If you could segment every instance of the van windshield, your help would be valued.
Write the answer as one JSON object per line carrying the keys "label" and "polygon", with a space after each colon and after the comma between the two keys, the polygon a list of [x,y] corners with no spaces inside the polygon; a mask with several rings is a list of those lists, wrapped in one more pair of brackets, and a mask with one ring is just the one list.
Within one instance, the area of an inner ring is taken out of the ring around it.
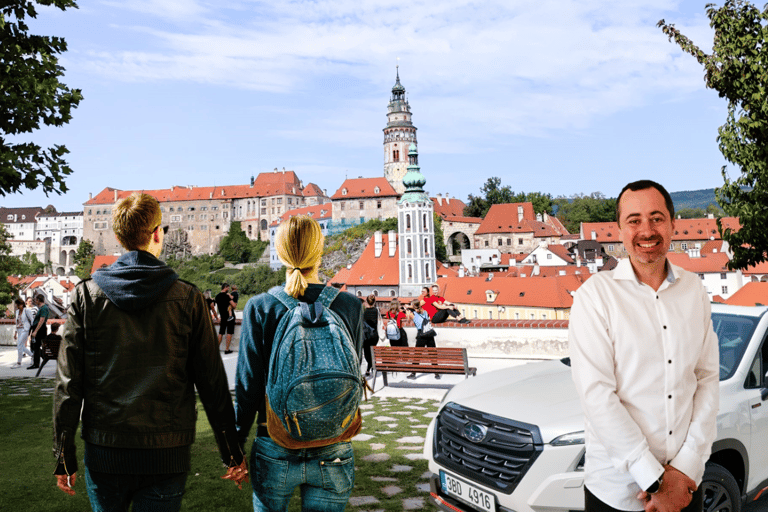
{"label": "van windshield", "polygon": [[720,360],[720,381],[725,380],[731,377],[740,363],[758,322],[760,318],[718,313],[712,313],[713,328],[719,340]]}

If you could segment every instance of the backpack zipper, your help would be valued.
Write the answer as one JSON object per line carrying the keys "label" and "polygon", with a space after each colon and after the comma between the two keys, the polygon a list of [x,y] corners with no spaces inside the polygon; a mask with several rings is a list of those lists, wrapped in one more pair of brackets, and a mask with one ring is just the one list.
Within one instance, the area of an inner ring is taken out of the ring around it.
{"label": "backpack zipper", "polygon": [[[293,412],[292,417],[299,435],[301,438],[301,431],[299,425],[298,418],[298,414],[304,414],[313,412],[333,402],[341,399],[347,395],[353,390],[354,386],[350,386],[346,391],[335,397],[325,402],[314,407],[298,411]],[[286,413],[285,419],[290,431],[289,417]]]}

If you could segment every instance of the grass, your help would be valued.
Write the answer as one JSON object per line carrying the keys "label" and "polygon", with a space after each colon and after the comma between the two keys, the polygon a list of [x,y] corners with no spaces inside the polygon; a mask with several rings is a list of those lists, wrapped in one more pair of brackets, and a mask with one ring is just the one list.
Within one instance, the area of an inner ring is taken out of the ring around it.
{"label": "grass", "polygon": [[[52,454],[52,435],[51,418],[53,381],[46,379],[18,378],[0,381],[0,450],[3,469],[0,473],[0,510],[22,510],[68,512],[90,510],[82,472],[83,441],[78,437],[76,441],[80,467],[75,487],[76,496],[69,497],[56,488],[53,475],[55,460]],[[372,398],[364,406],[363,434],[375,436],[367,441],[355,441],[356,479],[352,496],[374,496],[380,503],[356,507],[348,505],[347,510],[352,512],[379,509],[393,512],[403,510],[403,498],[418,497],[425,499],[423,510],[433,511],[438,510],[428,500],[423,488],[429,481],[421,476],[429,470],[425,460],[410,461],[405,455],[420,452],[423,445],[413,438],[411,443],[399,442],[404,438],[424,437],[429,418],[427,414],[436,410],[437,402],[416,399]],[[238,510],[252,510],[250,483],[239,490],[230,481],[222,481],[219,477],[224,474],[210,427],[200,405],[196,441],[192,447],[192,469],[188,477],[182,511]],[[384,452],[390,455],[389,461],[376,462],[362,460],[368,455]],[[398,486],[403,491],[391,497],[381,490],[387,485]],[[299,512],[300,504],[297,494],[289,507],[289,512]],[[412,466],[410,471],[397,473],[391,470],[395,465]],[[392,482],[375,481],[371,478],[394,478]]]}

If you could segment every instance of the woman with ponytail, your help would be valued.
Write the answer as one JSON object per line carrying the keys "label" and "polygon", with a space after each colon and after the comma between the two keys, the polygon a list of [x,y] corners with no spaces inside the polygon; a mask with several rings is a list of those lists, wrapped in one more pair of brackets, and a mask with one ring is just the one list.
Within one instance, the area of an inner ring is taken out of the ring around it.
{"label": "woman with ponytail", "polygon": [[[249,300],[243,312],[235,388],[237,428],[241,443],[245,444],[254,422],[257,422],[250,457],[252,477],[254,511],[285,511],[297,486],[301,488],[302,510],[344,511],[354,483],[354,453],[349,439],[318,448],[293,449],[285,448],[271,439],[266,426],[265,386],[276,329],[281,318],[289,309],[271,293],[263,293]],[[286,269],[286,282],[283,288],[286,293],[301,302],[312,303],[316,301],[325,287],[319,280],[318,273],[323,251],[324,238],[317,222],[306,216],[295,216],[283,222],[278,229],[275,240],[277,254]],[[356,345],[359,358],[363,343],[363,312],[360,300],[347,292],[340,292],[329,308],[340,316]]]}

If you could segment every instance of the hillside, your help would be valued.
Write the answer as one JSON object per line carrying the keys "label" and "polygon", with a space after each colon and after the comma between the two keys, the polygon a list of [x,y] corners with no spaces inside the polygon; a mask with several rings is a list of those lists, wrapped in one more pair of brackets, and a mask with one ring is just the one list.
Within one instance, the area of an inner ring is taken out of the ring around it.
{"label": "hillside", "polygon": [[686,191],[670,192],[676,212],[685,208],[698,208],[705,210],[711,204],[717,204],[714,188]]}

